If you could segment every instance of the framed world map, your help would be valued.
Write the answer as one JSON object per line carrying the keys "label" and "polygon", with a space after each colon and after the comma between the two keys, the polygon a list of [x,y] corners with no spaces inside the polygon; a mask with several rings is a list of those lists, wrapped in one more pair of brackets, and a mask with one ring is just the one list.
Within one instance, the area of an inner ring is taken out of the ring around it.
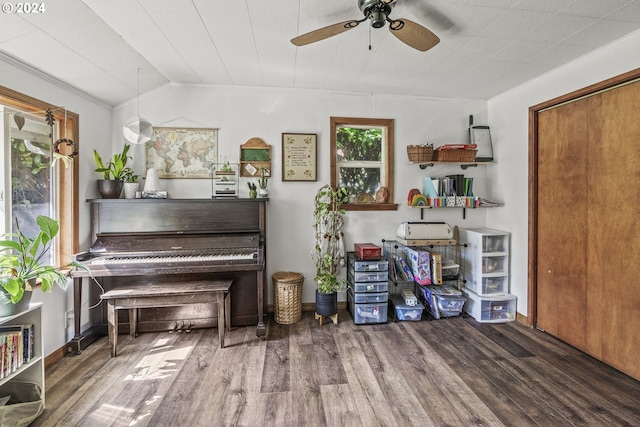
{"label": "framed world map", "polygon": [[184,128],[154,127],[152,137],[146,144],[146,169],[156,169],[159,178],[210,178],[210,166],[218,161],[218,129],[208,128]]}

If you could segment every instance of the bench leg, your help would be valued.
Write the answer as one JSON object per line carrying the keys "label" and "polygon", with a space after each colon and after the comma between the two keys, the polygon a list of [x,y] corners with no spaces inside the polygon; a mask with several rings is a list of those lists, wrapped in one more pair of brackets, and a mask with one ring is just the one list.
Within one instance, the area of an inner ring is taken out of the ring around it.
{"label": "bench leg", "polygon": [[218,316],[218,325],[217,325],[219,336],[219,345],[221,349],[225,347],[224,341],[225,337],[226,323],[226,302],[225,293],[221,292],[217,292]]}
{"label": "bench leg", "polygon": [[231,299],[230,292],[228,292],[224,294],[225,298],[225,312],[226,316],[225,318],[226,328],[226,332],[230,332],[231,318],[231,312],[230,303]]}
{"label": "bench leg", "polygon": [[137,308],[131,308],[127,311],[129,311],[130,337],[135,338],[137,334],[137,322],[138,312]]}
{"label": "bench leg", "polygon": [[111,357],[116,357],[117,351],[118,323],[117,316],[117,312],[115,308],[115,300],[109,300],[107,305],[108,323],[108,334]]}

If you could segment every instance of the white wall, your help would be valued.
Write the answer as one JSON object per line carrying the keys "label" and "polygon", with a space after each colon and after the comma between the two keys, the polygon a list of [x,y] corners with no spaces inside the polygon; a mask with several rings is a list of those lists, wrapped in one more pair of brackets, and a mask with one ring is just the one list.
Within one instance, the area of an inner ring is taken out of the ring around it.
{"label": "white wall", "polygon": [[[1,85],[54,105],[60,106],[80,115],[80,153],[77,159],[80,163],[79,210],[80,208],[79,229],[82,244],[86,249],[89,236],[89,215],[88,206],[84,201],[85,195],[93,193],[95,185],[94,166],[92,153],[94,147],[111,145],[111,126],[112,118],[111,108],[77,92],[66,89],[61,85],[50,80],[46,76],[34,74],[25,70],[18,65],[0,60]],[[51,294],[34,293],[32,300],[36,302],[44,301],[43,312],[44,354],[48,355],[63,346],[73,334],[72,325],[65,330],[66,312],[73,310],[73,291],[71,285],[64,294],[59,288],[53,289]]]}
{"label": "white wall", "polygon": [[582,58],[491,99],[488,103],[489,118],[494,142],[494,154],[497,162],[489,170],[490,181],[496,183],[491,189],[496,198],[505,201],[505,207],[492,210],[487,217],[487,225],[493,228],[512,232],[511,256],[511,291],[518,296],[518,312],[527,314],[528,211],[528,111],[529,107],[640,67],[640,32],[636,32]]}
{"label": "white wall", "polygon": [[[380,95],[369,95],[316,91],[263,89],[242,87],[178,86],[169,85],[140,97],[140,114],[155,126],[204,127],[219,128],[219,154],[232,162],[238,162],[239,146],[252,137],[259,137],[272,146],[272,177],[268,186],[270,197],[267,216],[267,274],[269,285],[269,301],[272,301],[271,275],[278,271],[295,271],[304,274],[303,302],[315,302],[314,270],[310,255],[313,244],[312,212],[315,193],[321,186],[330,181],[329,137],[330,116],[381,118],[395,118],[395,201],[401,205],[396,212],[350,212],[346,214],[345,239],[347,250],[353,250],[353,242],[371,242],[381,245],[383,239],[394,239],[398,225],[404,221],[420,221],[420,210],[406,208],[406,196],[411,188],[422,188],[423,177],[463,173],[459,167],[437,167],[422,171],[418,166],[408,164],[406,145],[431,142],[437,146],[446,143],[461,143],[467,140],[468,114],[474,114],[477,123],[487,122],[486,101],[450,100]],[[282,182],[281,136],[283,132],[318,133],[318,182]],[[210,198],[211,186],[208,180],[161,179],[161,187],[167,190],[170,198]],[[467,220],[462,220],[462,209],[436,209],[425,212],[424,221],[445,221],[451,224],[469,227],[484,226],[487,209],[467,210]],[[121,129],[126,120],[137,115],[137,101],[133,101],[114,108],[113,123],[114,146],[119,150],[124,144]],[[144,146],[133,146],[134,168],[141,176],[145,174]],[[486,168],[464,170],[465,175],[479,177],[477,193],[482,195]],[[242,179],[240,185],[241,197],[248,197],[247,179]]]}

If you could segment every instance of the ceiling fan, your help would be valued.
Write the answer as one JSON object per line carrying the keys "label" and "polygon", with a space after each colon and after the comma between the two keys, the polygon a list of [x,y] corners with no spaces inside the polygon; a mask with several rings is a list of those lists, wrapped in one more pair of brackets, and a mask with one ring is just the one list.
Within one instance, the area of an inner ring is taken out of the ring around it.
{"label": "ceiling fan", "polygon": [[335,24],[295,37],[290,41],[297,46],[301,46],[316,42],[337,35],[354,28],[366,20],[370,20],[372,28],[382,28],[388,21],[390,32],[398,39],[411,47],[421,51],[427,51],[439,43],[440,39],[432,32],[426,28],[405,18],[393,19],[389,16],[397,0],[358,0],[358,6],[364,15],[364,19],[346,21]]}

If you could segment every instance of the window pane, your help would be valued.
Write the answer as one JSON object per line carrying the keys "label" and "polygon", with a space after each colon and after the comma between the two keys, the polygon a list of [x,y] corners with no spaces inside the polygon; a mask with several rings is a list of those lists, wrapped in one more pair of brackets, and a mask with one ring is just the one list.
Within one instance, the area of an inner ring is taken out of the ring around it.
{"label": "window pane", "polygon": [[[12,231],[16,233],[16,220],[18,223],[21,231],[27,236],[31,237],[37,235],[39,229],[36,223],[36,217],[41,214],[55,218],[52,187],[51,182],[51,127],[40,118],[22,115],[26,119],[20,129],[13,119],[9,122],[10,138],[11,182]],[[48,252],[45,262],[52,263],[53,252]]]}
{"label": "window pane", "polygon": [[382,128],[366,128],[342,127],[338,129],[336,142],[337,148],[337,162],[348,161],[382,161]]}
{"label": "window pane", "polygon": [[380,185],[380,181],[381,177],[380,168],[348,167],[340,167],[340,187],[345,187],[350,195],[354,195],[357,196],[364,193],[368,193],[374,196]]}

